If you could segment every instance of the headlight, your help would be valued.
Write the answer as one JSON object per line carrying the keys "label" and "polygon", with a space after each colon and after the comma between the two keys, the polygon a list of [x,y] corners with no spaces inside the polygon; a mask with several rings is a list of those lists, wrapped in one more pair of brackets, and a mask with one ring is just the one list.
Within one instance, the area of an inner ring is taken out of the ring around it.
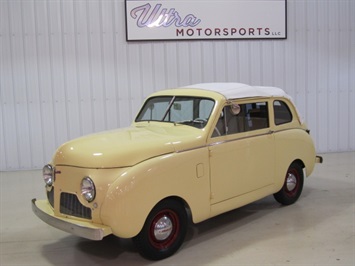
{"label": "headlight", "polygon": [[46,185],[47,186],[52,186],[54,182],[54,168],[50,165],[48,164],[43,167],[43,178]]}
{"label": "headlight", "polygon": [[88,177],[86,177],[82,179],[81,184],[81,193],[88,202],[94,201],[96,192],[95,191],[95,187],[93,181]]}

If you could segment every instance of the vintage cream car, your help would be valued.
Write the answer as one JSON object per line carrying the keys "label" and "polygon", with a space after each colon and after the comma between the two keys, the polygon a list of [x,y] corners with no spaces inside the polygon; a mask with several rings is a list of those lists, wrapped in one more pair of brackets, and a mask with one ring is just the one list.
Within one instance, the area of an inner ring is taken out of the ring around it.
{"label": "vintage cream car", "polygon": [[210,83],[160,91],[151,95],[146,101],[130,127],[86,136],[68,142],[59,147],[49,164],[42,169],[47,195],[47,200],[32,200],[32,209],[37,216],[48,224],[78,236],[98,241],[110,234],[123,238],[132,238],[143,257],[154,260],[166,258],[178,250],[184,240],[189,220],[197,223],[273,194],[277,201],[285,205],[293,204],[301,194],[304,178],[312,173],[316,162],[321,162],[322,158],[316,155],[314,145],[308,130],[288,95],[283,90],[272,87],[254,87],[237,83]]}

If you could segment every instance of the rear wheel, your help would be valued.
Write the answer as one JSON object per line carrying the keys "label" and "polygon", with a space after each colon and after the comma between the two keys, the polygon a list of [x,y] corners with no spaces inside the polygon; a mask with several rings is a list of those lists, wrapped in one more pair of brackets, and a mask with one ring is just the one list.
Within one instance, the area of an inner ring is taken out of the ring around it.
{"label": "rear wheel", "polygon": [[298,163],[292,163],[288,169],[286,175],[285,179],[284,184],[280,191],[274,194],[274,198],[280,203],[284,205],[288,205],[292,204],[296,202],[300,196],[303,188],[304,179],[303,170],[300,164]]}
{"label": "rear wheel", "polygon": [[141,231],[133,240],[140,254],[144,257],[153,260],[160,260],[168,257],[175,253],[179,249],[183,242],[187,231],[187,215],[184,206],[177,201],[169,199],[161,202],[157,204],[150,213]]}

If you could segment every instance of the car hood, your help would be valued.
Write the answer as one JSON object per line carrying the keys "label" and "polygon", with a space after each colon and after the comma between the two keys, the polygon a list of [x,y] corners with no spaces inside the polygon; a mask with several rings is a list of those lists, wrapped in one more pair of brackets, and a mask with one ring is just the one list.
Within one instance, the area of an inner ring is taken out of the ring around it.
{"label": "car hood", "polygon": [[150,124],[131,127],[98,133],[78,138],[63,144],[57,150],[52,160],[54,165],[61,165],[90,168],[106,168],[125,167],[132,166],[150,158],[179,151],[200,147],[203,145],[202,130],[191,127],[179,125],[169,124],[163,126],[150,123]]}

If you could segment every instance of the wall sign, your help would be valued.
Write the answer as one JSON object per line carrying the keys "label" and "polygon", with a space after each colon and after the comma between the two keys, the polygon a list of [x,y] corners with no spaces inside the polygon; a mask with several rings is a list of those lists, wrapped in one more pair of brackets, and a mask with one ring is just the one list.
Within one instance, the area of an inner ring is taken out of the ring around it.
{"label": "wall sign", "polygon": [[126,35],[127,41],[148,40],[188,40],[211,39],[286,39],[286,0],[218,0],[214,1],[202,0],[153,0],[149,1],[141,0],[126,0]]}

